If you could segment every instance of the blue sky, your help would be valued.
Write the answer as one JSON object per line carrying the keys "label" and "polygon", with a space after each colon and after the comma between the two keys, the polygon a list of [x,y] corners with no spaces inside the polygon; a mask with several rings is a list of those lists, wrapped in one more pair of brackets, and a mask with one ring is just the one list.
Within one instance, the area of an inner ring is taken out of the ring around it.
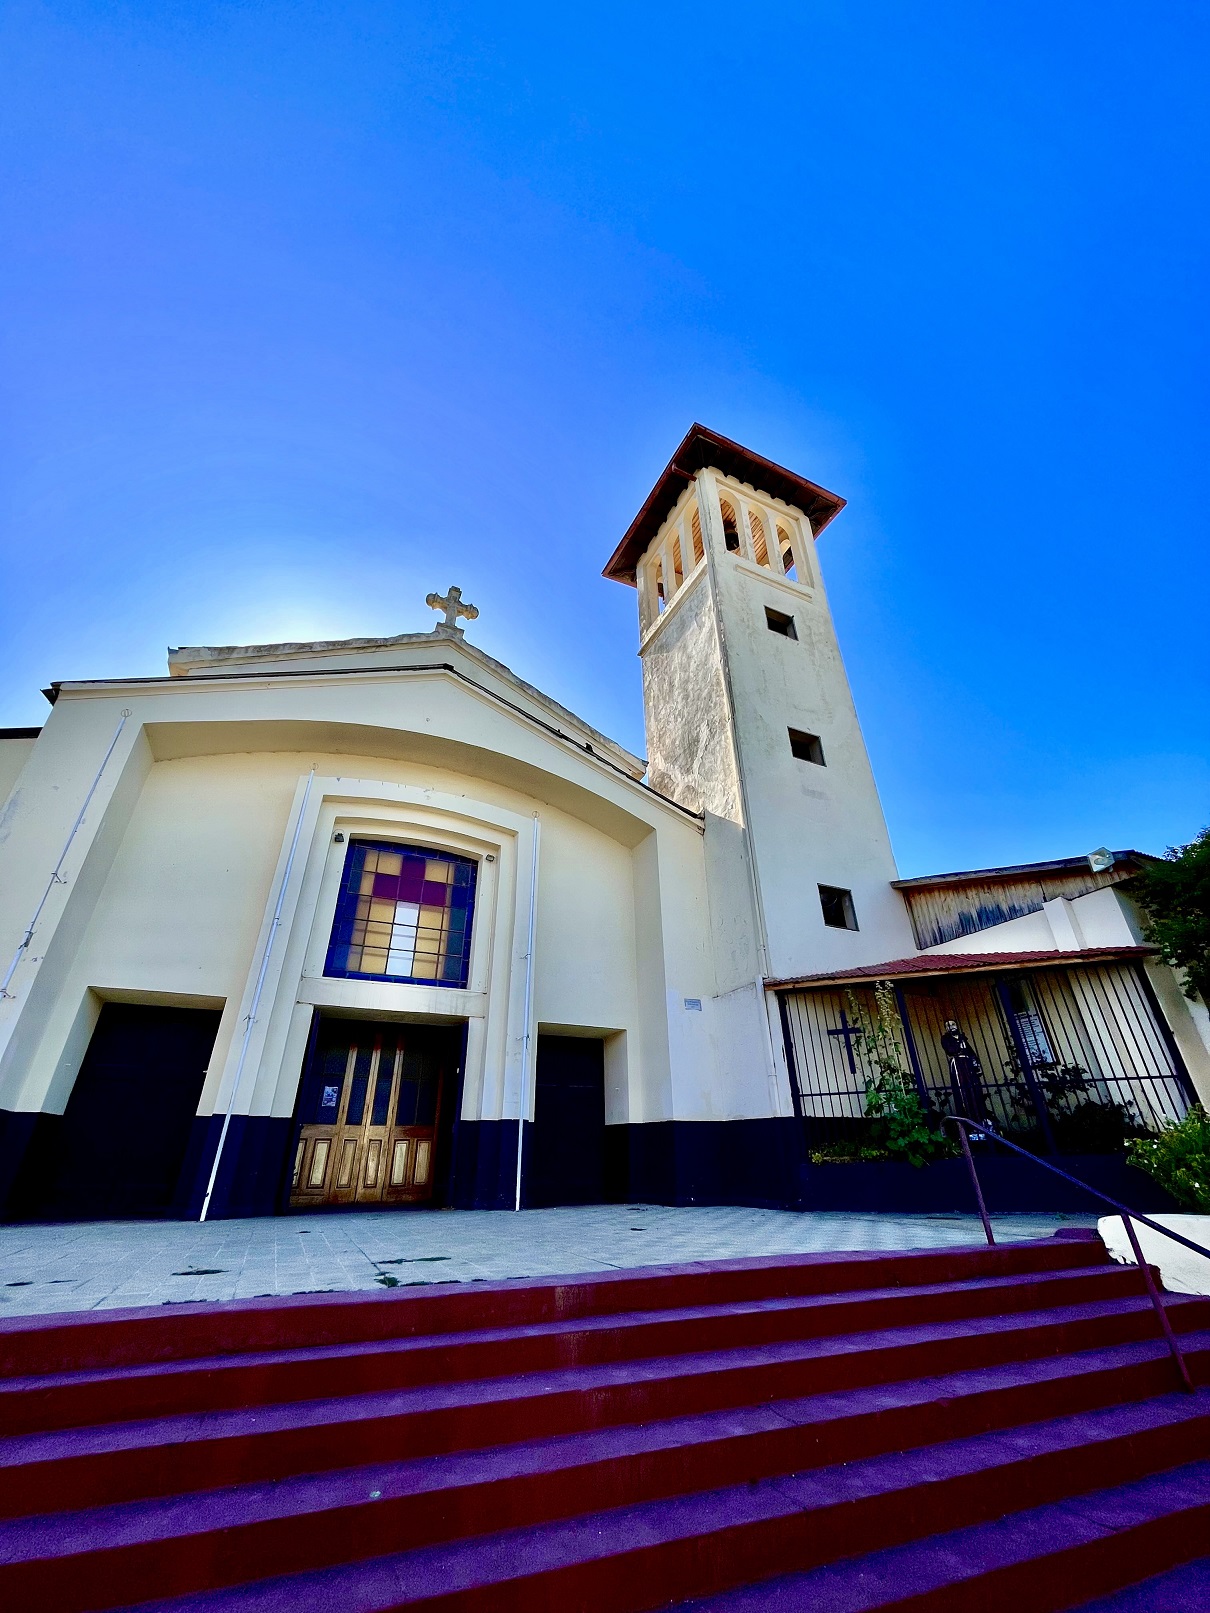
{"label": "blue sky", "polygon": [[701,420],[841,493],[851,502],[819,544],[843,647],[903,873],[1074,855],[1103,843],[1159,850],[1210,822],[1206,527],[1210,12],[1199,2],[829,3],[566,6],[459,4],[18,4],[0,10],[0,724],[39,723],[49,680],[163,672],[165,646],[426,630],[425,593],[455,580],[482,611],[471,639],[629,746],[643,750],[634,596],[598,573],[689,422]]}

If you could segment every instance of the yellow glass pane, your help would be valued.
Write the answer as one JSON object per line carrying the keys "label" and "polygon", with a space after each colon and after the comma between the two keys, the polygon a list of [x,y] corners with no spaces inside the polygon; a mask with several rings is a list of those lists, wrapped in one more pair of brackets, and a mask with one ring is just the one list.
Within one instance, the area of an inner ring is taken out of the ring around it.
{"label": "yellow glass pane", "polygon": [[379,852],[377,856],[377,871],[384,874],[397,875],[402,871],[402,855],[397,853]]}
{"label": "yellow glass pane", "polygon": [[451,883],[453,872],[453,865],[444,861],[426,860],[425,881]]}
{"label": "yellow glass pane", "polygon": [[395,911],[395,901],[387,899],[372,899],[368,905],[368,918],[371,923],[393,924]]}
{"label": "yellow glass pane", "polygon": [[382,949],[365,947],[362,951],[358,972],[369,974],[383,974],[387,972],[388,950]]}
{"label": "yellow glass pane", "polygon": [[415,954],[410,972],[411,976],[418,979],[435,979],[439,973],[440,957],[438,953],[423,953],[418,950]]}

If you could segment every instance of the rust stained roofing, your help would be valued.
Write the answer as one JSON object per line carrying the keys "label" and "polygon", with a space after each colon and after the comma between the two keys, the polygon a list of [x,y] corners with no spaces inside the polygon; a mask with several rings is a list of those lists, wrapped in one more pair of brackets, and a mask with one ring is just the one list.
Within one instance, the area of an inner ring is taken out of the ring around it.
{"label": "rust stained roofing", "polygon": [[801,511],[809,518],[815,537],[845,505],[846,500],[695,422],[684,438],[604,569],[603,576],[634,585],[636,564],[660,529],[689,481],[702,469],[711,467]]}
{"label": "rust stained roofing", "polygon": [[855,984],[876,980],[934,976],[953,973],[1002,972],[1028,968],[1058,967],[1119,961],[1137,961],[1153,954],[1156,949],[1146,946],[1122,946],[1074,951],[1031,951],[970,954],[922,954],[875,965],[793,978],[771,979],[766,982],[769,989],[782,990],[812,986]]}

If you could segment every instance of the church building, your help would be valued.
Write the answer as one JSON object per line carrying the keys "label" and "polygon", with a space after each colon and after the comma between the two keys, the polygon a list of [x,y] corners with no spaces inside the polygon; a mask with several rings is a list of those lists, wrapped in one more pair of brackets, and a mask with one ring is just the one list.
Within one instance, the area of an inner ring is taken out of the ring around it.
{"label": "church building", "polygon": [[170,650],[167,676],[54,683],[41,730],[0,730],[0,1215],[7,1217],[238,1216],[347,1205],[499,1208],[616,1201],[828,1207],[820,1185],[859,1141],[882,1033],[923,1102],[1027,1132],[1044,1150],[1093,1155],[1210,1097],[1210,1019],[1145,943],[1125,883],[1143,859],[1106,849],[1042,864],[900,880],[828,605],[816,543],[845,501],[701,426],[692,427],[619,543],[603,574],[636,591],[648,757],[633,755],[467,640],[476,611],[455,588],[427,600],[443,617],[433,630],[380,639]]}

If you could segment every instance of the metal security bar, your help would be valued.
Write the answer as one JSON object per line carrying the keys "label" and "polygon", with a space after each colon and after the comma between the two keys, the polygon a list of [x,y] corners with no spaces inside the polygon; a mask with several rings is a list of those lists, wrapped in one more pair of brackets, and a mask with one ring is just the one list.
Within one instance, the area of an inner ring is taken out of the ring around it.
{"label": "metal security bar", "polygon": [[1184,1356],[1159,1292],[1151,1266],[1146,1261],[1133,1223],[1137,1220],[1151,1229],[1210,1259],[1210,1250],[1103,1193],[1045,1160],[1038,1159],[986,1126],[957,1115],[943,1116],[944,1123],[952,1125],[958,1133],[988,1244],[994,1246],[995,1238],[984,1198],[970,1141],[970,1137],[994,1139],[996,1143],[1028,1158],[1033,1162],[1117,1211],[1121,1218],[1159,1323],[1185,1391],[1193,1394],[1195,1388]]}
{"label": "metal security bar", "polygon": [[894,1003],[892,1029],[922,1100],[940,1115],[951,1112],[987,1122],[1031,1152],[1102,1153],[1120,1151],[1131,1136],[1152,1134],[1186,1114],[1193,1097],[1187,1074],[1139,965],[1099,964],[1003,974],[969,974],[901,979],[879,998],[872,983],[847,989],[793,990],[782,993],[783,1021],[808,1147],[830,1151],[859,1150],[870,1129],[864,1112],[867,1083],[876,1073],[866,1034],[884,1022],[889,1001]]}

